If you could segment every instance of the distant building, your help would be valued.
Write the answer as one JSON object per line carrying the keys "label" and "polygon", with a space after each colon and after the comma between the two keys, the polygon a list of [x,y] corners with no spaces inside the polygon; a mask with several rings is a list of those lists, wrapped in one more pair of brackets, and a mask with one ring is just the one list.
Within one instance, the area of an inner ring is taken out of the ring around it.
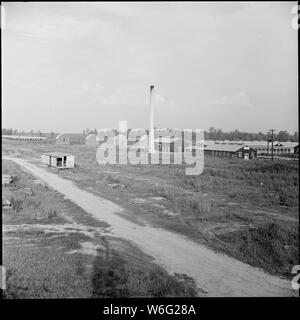
{"label": "distant building", "polygon": [[87,135],[83,134],[79,134],[73,133],[70,134],[64,133],[60,134],[56,137],[56,144],[63,145],[72,145],[81,144],[85,144]]}
{"label": "distant building", "polygon": [[256,140],[252,140],[254,141],[241,141],[246,145],[253,146],[251,145],[260,146],[265,146],[267,145],[267,141],[265,140],[260,141]]}
{"label": "distant building", "polygon": [[[273,155],[283,155],[294,154],[294,150],[295,146],[299,143],[291,142],[277,142],[277,141],[273,143]],[[260,145],[252,144],[250,146],[256,149],[257,149],[258,156],[259,155],[270,155],[272,152],[272,143],[269,143],[269,147],[267,142],[266,141],[264,145]]]}
{"label": "distant building", "polygon": [[71,144],[70,139],[70,137],[66,134],[59,134],[56,138],[56,144],[70,145]]}
{"label": "distant building", "polygon": [[96,146],[98,144],[98,140],[96,134],[90,134],[86,137],[85,141],[86,145],[92,146]]}
{"label": "distant building", "polygon": [[18,135],[2,135],[2,139],[16,140],[33,141],[43,141],[47,140],[47,137],[35,136]]}
{"label": "distant building", "polygon": [[286,148],[289,148],[290,149],[290,153],[294,153],[295,149],[295,146],[296,148],[299,144],[299,142],[283,142],[283,146]]}
{"label": "distant building", "polygon": [[257,152],[255,148],[249,146],[228,144],[217,144],[215,145],[210,145],[205,147],[204,150],[204,154],[207,155],[221,157],[236,158],[248,160],[257,158]]}
{"label": "distant building", "polygon": [[205,140],[204,143],[205,146],[210,145],[214,145],[215,143],[215,141],[213,140]]}
{"label": "distant building", "polygon": [[273,146],[276,147],[280,147],[284,146],[283,143],[279,142],[273,143]]}
{"label": "distant building", "polygon": [[59,169],[66,168],[74,168],[75,164],[75,159],[74,155],[69,154],[60,152],[53,152],[49,153],[45,153],[41,155],[41,162],[49,166],[59,168]]}
{"label": "distant building", "polygon": [[154,141],[155,146],[155,150],[161,152],[171,152],[169,153],[179,152],[179,146],[182,147],[182,139],[180,138],[162,137],[160,138],[156,138]]}

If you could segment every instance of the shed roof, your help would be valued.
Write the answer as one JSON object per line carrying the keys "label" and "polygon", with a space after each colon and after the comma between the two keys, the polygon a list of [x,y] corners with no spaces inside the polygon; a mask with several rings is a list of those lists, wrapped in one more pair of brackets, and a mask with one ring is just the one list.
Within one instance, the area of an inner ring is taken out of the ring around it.
{"label": "shed roof", "polygon": [[56,136],[56,140],[60,139],[62,137],[68,137],[69,139],[69,136],[68,135],[64,133],[61,133]]}
{"label": "shed roof", "polygon": [[73,155],[61,152],[50,152],[48,153],[43,153],[43,155],[52,156],[50,157],[60,158],[66,156],[71,156]]}
{"label": "shed roof", "polygon": [[286,147],[293,148],[299,145],[299,142],[282,142],[283,146]]}
{"label": "shed roof", "polygon": [[[274,144],[273,142],[273,147],[274,149],[283,148],[291,148],[289,149],[293,148],[299,144],[296,142],[282,142],[284,143],[280,143],[280,146],[278,143]],[[264,145],[257,145],[251,144],[250,146],[254,148],[267,148],[267,143]],[[271,144],[270,142],[269,147],[271,150]]]}
{"label": "shed roof", "polygon": [[216,144],[214,145],[209,145],[204,148],[204,150],[216,151],[220,151],[235,152],[246,147],[248,147],[253,149],[252,147],[245,145],[235,144]]}
{"label": "shed roof", "polygon": [[[267,145],[250,145],[250,147],[257,149],[267,149]],[[271,145],[268,147],[271,148]],[[274,147],[275,149],[275,146]]]}
{"label": "shed roof", "polygon": [[61,139],[59,138],[64,137],[70,139],[70,141],[77,141],[81,140],[84,141],[87,135],[88,134],[76,133],[61,133],[56,136],[56,140]]}

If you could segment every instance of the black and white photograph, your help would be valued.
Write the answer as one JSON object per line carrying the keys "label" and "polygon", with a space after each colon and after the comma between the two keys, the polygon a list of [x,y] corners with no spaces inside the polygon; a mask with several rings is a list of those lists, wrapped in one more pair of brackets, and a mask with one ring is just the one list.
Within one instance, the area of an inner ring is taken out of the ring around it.
{"label": "black and white photograph", "polygon": [[[87,2],[29,2],[1,2],[2,235],[1,287],[3,300],[80,299],[133,298],[188,298],[192,299],[258,297],[290,298],[299,297],[299,147],[298,124],[298,49],[299,7],[296,1],[242,2]],[[118,307],[112,304],[99,311],[102,317],[122,315],[132,319],[139,314],[196,314],[200,311],[187,299],[185,304],[172,308],[156,303],[143,310],[133,307]]]}

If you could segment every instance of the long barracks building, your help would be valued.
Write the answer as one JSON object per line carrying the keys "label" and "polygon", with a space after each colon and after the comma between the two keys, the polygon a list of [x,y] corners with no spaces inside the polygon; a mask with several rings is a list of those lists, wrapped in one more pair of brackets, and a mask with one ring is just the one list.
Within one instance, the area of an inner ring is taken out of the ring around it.
{"label": "long barracks building", "polygon": [[257,158],[257,151],[256,149],[246,145],[235,144],[216,144],[214,145],[209,145],[204,148],[204,154],[207,155],[219,157],[236,158],[248,160]]}

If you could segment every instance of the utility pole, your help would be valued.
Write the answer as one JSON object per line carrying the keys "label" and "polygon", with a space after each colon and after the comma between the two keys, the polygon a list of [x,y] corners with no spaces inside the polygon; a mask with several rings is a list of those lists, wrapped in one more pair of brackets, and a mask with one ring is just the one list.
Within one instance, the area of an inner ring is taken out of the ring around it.
{"label": "utility pole", "polygon": [[154,85],[151,85],[150,88],[150,117],[149,136],[149,149],[150,153],[154,153],[155,152],[154,133]]}
{"label": "utility pole", "polygon": [[270,133],[268,131],[267,133],[267,153],[268,157],[270,152],[269,151],[269,150],[270,136],[269,138]]}
{"label": "utility pole", "polygon": [[275,129],[271,129],[268,131],[271,131],[271,137],[272,147],[271,152],[272,162],[273,160],[273,149],[274,135],[273,136],[274,131],[277,131]]}

